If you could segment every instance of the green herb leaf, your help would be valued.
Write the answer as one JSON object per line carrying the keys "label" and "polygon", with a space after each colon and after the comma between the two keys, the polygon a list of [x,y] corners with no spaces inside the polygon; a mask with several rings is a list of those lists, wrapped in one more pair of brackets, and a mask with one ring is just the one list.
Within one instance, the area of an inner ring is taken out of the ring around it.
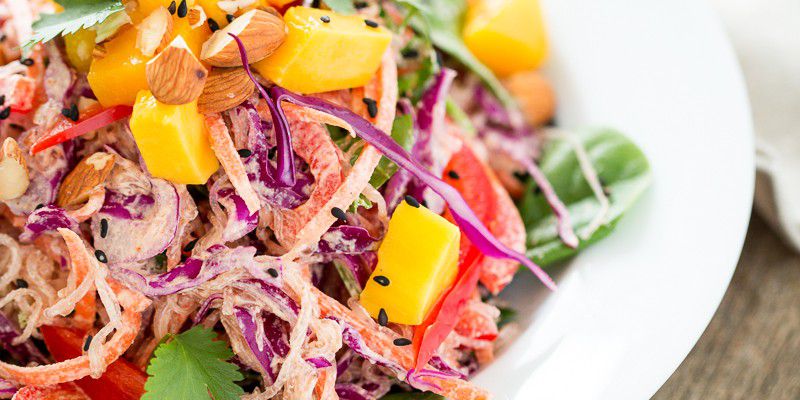
{"label": "green herb leaf", "polygon": [[73,33],[83,28],[89,28],[101,23],[115,13],[123,11],[124,7],[120,0],[58,0],[57,2],[64,8],[63,12],[55,14],[42,14],[39,19],[32,26],[34,31],[31,40],[21,46],[26,50],[38,42],[46,42],[58,36]]}
{"label": "green herb leaf", "polygon": [[419,393],[421,392],[413,392],[411,393],[400,393],[390,394],[383,397],[379,400],[447,400],[447,399],[439,395],[429,392]]}
{"label": "green herb leaf", "polygon": [[[607,222],[586,239],[581,241],[578,249],[568,248],[558,237],[555,218],[543,195],[534,190],[536,186],[531,183],[526,195],[518,205],[528,232],[528,257],[540,265],[547,265],[576,254],[579,250],[607,236],[613,229],[624,212],[632,206],[650,184],[652,172],[645,156],[637,146],[623,135],[613,130],[600,130],[578,138],[582,143],[609,197],[610,207],[607,217]],[[546,144],[539,165],[560,198],[568,208],[574,228],[579,235],[596,215],[600,207],[583,175],[572,145],[567,140],[555,140]]]}
{"label": "green herb leaf", "polygon": [[412,26],[423,32],[427,32],[435,46],[459,61],[482,79],[487,86],[503,104],[506,108],[517,108],[515,101],[491,70],[478,60],[467,47],[462,38],[462,32],[468,4],[466,0],[440,0],[423,3],[419,0],[397,0],[418,13],[417,17],[412,17]]}
{"label": "green herb leaf", "polygon": [[356,11],[353,5],[352,0],[324,0],[324,3],[332,10],[337,13],[346,15],[355,14]]}
{"label": "green herb leaf", "polygon": [[[413,119],[411,115],[399,115],[394,119],[391,136],[394,140],[403,147],[406,151],[410,151],[414,143],[413,126]],[[398,166],[387,158],[382,157],[370,180],[370,184],[375,188],[379,188],[385,184],[398,170]]]}
{"label": "green herb leaf", "polygon": [[236,366],[225,361],[234,355],[225,342],[214,340],[216,336],[212,330],[198,326],[175,336],[169,342],[163,343],[156,349],[155,356],[146,370],[150,376],[145,384],[145,393],[142,400],[172,400],[195,399],[237,400],[245,391],[233,382],[245,379]]}

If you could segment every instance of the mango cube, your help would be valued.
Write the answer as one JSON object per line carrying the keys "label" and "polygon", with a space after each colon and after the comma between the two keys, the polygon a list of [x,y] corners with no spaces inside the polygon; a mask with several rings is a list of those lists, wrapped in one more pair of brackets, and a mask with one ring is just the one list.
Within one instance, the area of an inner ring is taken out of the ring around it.
{"label": "mango cube", "polygon": [[503,76],[526,70],[538,68],[543,62],[548,52],[547,38],[541,10],[538,0],[477,0],[471,2],[463,34],[464,41],[475,56],[497,74]]}
{"label": "mango cube", "polygon": [[387,233],[378,251],[378,264],[360,297],[360,302],[373,317],[378,318],[381,308],[387,314],[389,322],[410,325],[419,325],[444,292],[451,286],[457,276],[460,235],[459,229],[442,217],[423,207],[414,207],[404,202],[398,206],[390,221]]}
{"label": "mango cube", "polygon": [[144,90],[138,94],[130,121],[130,127],[140,152],[151,175],[181,184],[205,184],[208,179],[220,166],[210,144],[204,116],[197,111],[197,101],[180,105],[167,105],[156,100],[150,91]]}
{"label": "mango cube", "polygon": [[87,78],[94,93],[103,107],[110,107],[116,105],[133,105],[139,91],[147,88],[145,65],[151,59],[140,52],[136,47],[137,30],[132,27],[127,27],[115,37],[105,44],[106,53],[104,57],[94,59],[91,64]]}
{"label": "mango cube", "polygon": [[92,55],[95,45],[96,31],[88,29],[81,29],[73,33],[64,36],[65,47],[65,51],[70,64],[80,72],[87,73],[92,62]]}
{"label": "mango cube", "polygon": [[286,41],[271,56],[253,65],[259,73],[279,85],[289,90],[306,94],[323,92],[357,87],[365,85],[377,71],[383,55],[391,41],[391,33],[383,27],[369,27],[363,17],[356,15],[348,16],[340,15],[330,11],[304,7],[291,7],[283,17],[288,29]]}

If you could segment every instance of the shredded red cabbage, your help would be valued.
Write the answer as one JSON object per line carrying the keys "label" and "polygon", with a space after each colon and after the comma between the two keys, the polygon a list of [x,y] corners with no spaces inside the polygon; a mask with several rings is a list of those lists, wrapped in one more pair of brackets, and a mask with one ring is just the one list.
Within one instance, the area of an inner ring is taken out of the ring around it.
{"label": "shredded red cabbage", "polygon": [[270,98],[266,90],[260,84],[250,70],[248,58],[246,51],[243,44],[236,34],[228,33],[234,40],[237,44],[245,71],[265,100],[269,108],[272,115],[273,123],[276,134],[277,150],[277,177],[276,181],[283,187],[290,187],[295,185],[295,174],[294,157],[288,121],[284,118],[279,118],[276,110],[277,106],[274,100]]}
{"label": "shredded red cabbage", "polygon": [[41,364],[46,364],[46,359],[31,340],[28,340],[15,346],[12,342],[21,334],[17,325],[7,318],[4,313],[0,312],[0,345],[4,350],[8,352],[11,357],[23,365],[33,362]]}
{"label": "shredded red cabbage", "polygon": [[509,248],[498,240],[483,224],[469,207],[458,191],[435,176],[417,162],[398,144],[389,136],[352,111],[318,98],[296,94],[277,86],[270,89],[270,93],[276,102],[277,115],[282,119],[286,119],[280,104],[285,101],[332,115],[348,123],[357,135],[379,150],[382,154],[424,183],[445,200],[456,223],[473,244],[488,256],[515,260],[526,266],[550,289],[555,290],[556,286],[550,277],[543,270],[524,255]]}
{"label": "shredded red cabbage", "polygon": [[[222,234],[222,241],[226,243],[240,239],[252,231],[255,230],[258,224],[258,211],[251,214],[244,201],[236,192],[227,180],[218,180],[212,187],[210,191],[210,202],[214,208],[216,204],[224,206],[227,212],[227,219]],[[220,188],[223,182],[227,184]]]}
{"label": "shredded red cabbage", "polygon": [[53,205],[48,205],[37,209],[29,215],[23,228],[23,232],[19,235],[19,240],[25,242],[31,242],[46,232],[53,232],[59,228],[66,228],[77,232],[79,228],[77,221],[68,215],[65,210]]}
{"label": "shredded red cabbage", "polygon": [[[272,314],[267,314],[267,318],[262,315],[257,315],[242,307],[235,307],[234,311],[242,334],[248,346],[266,374],[265,384],[270,385],[274,382],[277,377],[279,364],[272,362],[274,358],[279,357],[283,358],[288,354],[289,350],[288,336],[281,320],[276,317]],[[263,337],[259,339],[257,334],[258,330],[257,324],[263,324]]]}
{"label": "shredded red cabbage", "polygon": [[103,205],[100,210],[100,213],[106,214],[120,219],[129,220],[141,220],[146,212],[156,203],[152,196],[141,194],[126,196],[111,189],[107,189]]}
{"label": "shredded red cabbage", "polygon": [[369,231],[362,227],[347,225],[342,225],[331,227],[321,238],[318,245],[318,253],[329,254],[335,253],[342,254],[359,254],[368,251],[373,250],[378,240],[370,235]]}

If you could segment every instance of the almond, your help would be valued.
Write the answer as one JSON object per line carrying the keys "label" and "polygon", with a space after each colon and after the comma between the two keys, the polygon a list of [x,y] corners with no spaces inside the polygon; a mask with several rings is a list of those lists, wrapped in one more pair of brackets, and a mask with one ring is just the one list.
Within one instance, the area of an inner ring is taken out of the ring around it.
{"label": "almond", "polygon": [[197,5],[188,10],[187,19],[192,29],[196,29],[204,23],[205,23],[207,18],[203,7]]}
{"label": "almond", "polygon": [[177,36],[160,54],[148,62],[146,66],[146,76],[149,87],[155,98],[163,103],[175,105],[189,103],[198,98],[203,91],[208,73],[206,69],[197,59],[188,47],[185,41],[181,36]]}
{"label": "almond", "polygon": [[168,45],[173,29],[173,21],[169,11],[162,6],[156,9],[137,26],[138,32],[137,37],[136,46],[145,56],[152,57],[158,50],[162,49]]}
{"label": "almond", "polygon": [[23,195],[26,191],[29,185],[29,177],[25,159],[16,141],[12,138],[6,138],[0,150],[0,200],[10,200],[15,199]]}
{"label": "almond", "polygon": [[198,100],[198,109],[201,113],[208,114],[220,112],[227,110],[239,105],[252,95],[255,89],[255,84],[251,81],[242,67],[234,68],[213,68],[210,73],[203,91]]}
{"label": "almond", "polygon": [[549,82],[539,73],[535,71],[528,71],[515,74],[505,79],[503,83],[512,95],[516,98],[527,121],[534,126],[542,126],[549,122],[554,116],[556,108],[556,99],[554,91]]}
{"label": "almond", "polygon": [[268,57],[284,42],[286,35],[286,27],[281,17],[259,9],[253,9],[236,18],[226,27],[215,32],[203,45],[200,58],[213,66],[222,67],[234,67],[243,65],[237,44],[229,34],[237,35],[244,45],[250,63],[254,63]]}
{"label": "almond", "polygon": [[87,201],[92,191],[99,185],[103,184],[111,172],[115,164],[115,155],[110,153],[102,152],[97,152],[80,161],[72,171],[65,177],[59,189],[56,200],[56,204],[63,208],[79,205]]}

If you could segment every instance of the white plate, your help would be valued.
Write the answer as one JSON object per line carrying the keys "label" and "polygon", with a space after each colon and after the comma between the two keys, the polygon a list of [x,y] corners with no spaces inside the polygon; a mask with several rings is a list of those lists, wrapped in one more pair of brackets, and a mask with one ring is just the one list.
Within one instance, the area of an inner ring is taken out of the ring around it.
{"label": "white plate", "polygon": [[617,127],[639,144],[650,159],[655,183],[634,209],[624,217],[616,232],[556,273],[561,290],[548,294],[529,273],[520,274],[506,295],[520,308],[522,334],[474,381],[492,391],[498,399],[621,400],[650,398],[684,359],[712,317],[726,289],[740,253],[750,215],[754,174],[752,133],[749,107],[739,67],[719,22],[704,2],[695,0],[543,0],[553,50],[547,72],[555,84],[560,101],[559,123],[566,127],[597,125]]}

